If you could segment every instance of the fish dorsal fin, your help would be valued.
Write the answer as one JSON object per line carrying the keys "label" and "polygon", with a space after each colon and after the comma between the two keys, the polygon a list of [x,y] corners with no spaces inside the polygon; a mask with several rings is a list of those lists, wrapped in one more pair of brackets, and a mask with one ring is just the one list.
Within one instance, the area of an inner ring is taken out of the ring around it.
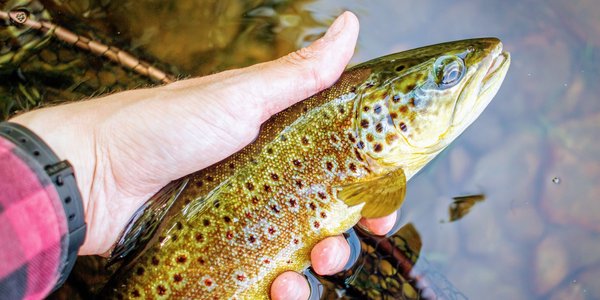
{"label": "fish dorsal fin", "polygon": [[365,181],[356,182],[336,187],[337,194],[337,198],[349,206],[353,206],[365,203],[361,211],[362,216],[368,218],[377,218],[389,215],[399,209],[404,200],[406,188],[406,178],[403,169],[399,168],[390,172],[375,176]]}
{"label": "fish dorsal fin", "polygon": [[189,180],[187,179],[173,181],[164,187],[139,208],[132,217],[120,236],[108,260],[109,266],[128,257],[133,258],[138,255],[152,238],[167,213],[186,186]]}

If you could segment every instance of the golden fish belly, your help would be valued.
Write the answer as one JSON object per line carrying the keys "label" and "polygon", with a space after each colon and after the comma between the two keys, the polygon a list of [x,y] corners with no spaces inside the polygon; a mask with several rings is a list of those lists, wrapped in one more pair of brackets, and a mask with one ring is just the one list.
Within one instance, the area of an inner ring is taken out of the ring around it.
{"label": "golden fish belly", "polygon": [[336,86],[279,114],[264,125],[257,140],[241,152],[218,164],[194,175],[180,197],[186,204],[179,214],[170,219],[160,235],[159,241],[149,248],[109,289],[110,297],[147,298],[268,299],[270,284],[279,273],[288,270],[301,271],[309,265],[310,249],[325,237],[342,233],[359,221],[361,205],[351,208],[335,198],[333,187],[360,180],[372,172],[364,158],[354,147],[356,140],[352,127],[356,95],[352,91],[352,83],[365,75],[357,73],[345,75]]}

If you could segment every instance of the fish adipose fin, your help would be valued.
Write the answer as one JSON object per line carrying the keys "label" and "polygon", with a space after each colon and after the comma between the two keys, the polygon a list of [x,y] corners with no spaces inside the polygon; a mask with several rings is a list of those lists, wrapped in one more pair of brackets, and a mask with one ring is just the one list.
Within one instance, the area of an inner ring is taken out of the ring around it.
{"label": "fish adipose fin", "polygon": [[147,243],[151,240],[165,216],[187,184],[189,180],[186,179],[182,180],[177,180],[170,183],[153,196],[136,211],[121,234],[108,260],[108,266],[129,257],[133,258],[139,254]]}
{"label": "fish adipose fin", "polygon": [[377,218],[386,216],[396,211],[402,204],[405,196],[406,186],[406,178],[403,169],[399,168],[388,173],[376,176],[366,181],[357,182],[344,185],[337,187],[337,198],[349,206],[353,206],[365,203],[361,211],[362,216],[368,218]]}

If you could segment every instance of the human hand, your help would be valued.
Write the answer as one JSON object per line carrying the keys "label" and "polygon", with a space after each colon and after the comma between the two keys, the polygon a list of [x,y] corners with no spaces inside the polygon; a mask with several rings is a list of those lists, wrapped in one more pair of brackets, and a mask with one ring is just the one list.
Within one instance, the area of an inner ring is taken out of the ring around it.
{"label": "human hand", "polygon": [[[328,87],[336,81],[352,56],[358,33],[358,21],[352,13],[343,13],[332,26],[325,36],[308,47],[274,61],[204,77],[180,81],[156,88],[133,90],[95,99],[37,110],[18,116],[11,120],[31,129],[50,145],[61,159],[68,159],[73,166],[84,204],[85,218],[88,228],[86,239],[79,251],[82,255],[107,253],[134,212],[155,193],[171,181],[209,166],[235,153],[253,140],[259,132],[260,125],[275,113]],[[314,248],[311,257],[314,270],[320,274],[332,274],[342,269],[349,257],[349,247],[342,236],[325,239]],[[273,298],[308,295],[308,286],[305,280],[296,273],[283,273],[272,286]],[[373,232],[382,234],[391,229],[395,216],[381,219],[361,221]]]}

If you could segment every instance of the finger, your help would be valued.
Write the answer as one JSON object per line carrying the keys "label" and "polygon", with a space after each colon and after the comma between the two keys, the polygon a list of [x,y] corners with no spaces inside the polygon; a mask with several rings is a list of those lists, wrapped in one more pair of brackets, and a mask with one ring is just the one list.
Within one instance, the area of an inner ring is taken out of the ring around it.
{"label": "finger", "polygon": [[359,224],[373,234],[378,235],[386,235],[392,228],[395,224],[397,217],[397,213],[396,212],[384,217],[378,218],[366,219],[364,218],[359,221]]}
{"label": "finger", "polygon": [[271,298],[275,300],[283,299],[298,300],[305,300],[309,298],[310,294],[310,289],[308,283],[305,278],[301,275],[295,272],[291,271],[287,271],[278,276],[274,281],[271,286]]}
{"label": "finger", "polygon": [[311,263],[315,272],[320,275],[332,275],[343,270],[350,257],[350,246],[343,236],[339,235],[340,236],[329,237],[318,243],[311,251]]}

